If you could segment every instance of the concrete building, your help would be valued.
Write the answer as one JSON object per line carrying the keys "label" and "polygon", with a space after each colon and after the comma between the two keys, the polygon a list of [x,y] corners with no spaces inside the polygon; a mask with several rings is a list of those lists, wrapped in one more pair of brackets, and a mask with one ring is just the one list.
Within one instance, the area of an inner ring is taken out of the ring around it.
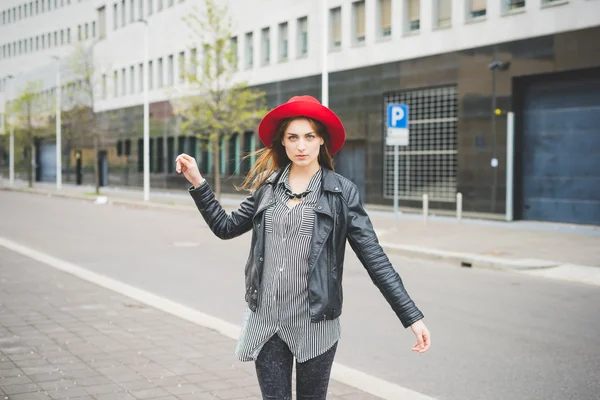
{"label": "concrete building", "polygon": [[[514,217],[524,219],[600,224],[600,0],[229,0],[238,64],[237,78],[266,91],[270,108],[282,103],[295,94],[309,94],[321,99],[323,53],[327,57],[329,105],[341,118],[349,134],[345,148],[336,157],[336,170],[357,182],[366,203],[392,204],[393,191],[393,148],[385,145],[387,103],[407,103],[410,108],[410,144],[400,150],[399,183],[400,205],[420,208],[422,194],[428,194],[431,209],[454,210],[457,192],[463,195],[464,211],[502,218],[506,209],[506,112],[515,114]],[[31,13],[38,2],[9,0],[2,3],[0,78],[27,68],[42,68],[55,47],[46,48],[49,40],[61,52],[70,46],[62,42],[62,32],[70,30],[71,40],[92,40],[97,84],[95,110],[106,117],[101,159],[104,185],[141,185],[142,102],[141,75],[144,67],[143,42],[147,28],[150,42],[149,62],[152,187],[183,187],[181,178],[174,175],[173,157],[182,150],[195,154],[206,176],[211,177],[211,153],[202,149],[193,136],[180,130],[169,100],[187,85],[180,73],[198,53],[183,18],[203,2],[196,0],[92,0],[50,1],[51,11]],[[221,170],[228,188],[250,167],[240,158],[260,145],[255,132],[243,132],[222,145]],[[90,158],[89,147],[81,152],[84,161]],[[27,4],[30,17],[22,17]],[[83,181],[94,181],[87,172]],[[73,168],[72,162],[64,162],[65,168]],[[78,149],[65,149],[69,155]]]}

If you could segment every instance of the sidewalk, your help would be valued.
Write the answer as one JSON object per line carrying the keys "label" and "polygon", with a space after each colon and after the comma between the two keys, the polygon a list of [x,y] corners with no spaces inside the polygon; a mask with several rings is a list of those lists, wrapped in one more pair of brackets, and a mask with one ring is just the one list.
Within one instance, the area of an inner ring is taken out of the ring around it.
{"label": "sidewalk", "polygon": [[[253,363],[242,363],[236,360],[233,352],[236,342],[213,331],[158,310],[119,294],[0,247],[0,382],[0,398],[14,400],[70,399],[75,400],[127,400],[140,399],[173,400],[260,399],[260,391],[256,380]],[[372,396],[332,380],[328,400],[375,400]]]}
{"label": "sidewalk", "polygon": [[[524,270],[551,276],[558,272],[562,277],[574,273],[577,281],[589,283],[590,279],[600,285],[600,269],[589,267],[600,267],[600,227],[527,221],[505,222],[488,220],[464,219],[459,224],[455,218],[444,216],[430,216],[425,224],[423,215],[402,213],[399,219],[399,230],[395,229],[394,214],[383,207],[366,205],[380,240],[386,251],[413,257],[444,260],[461,266]],[[141,190],[133,188],[102,188],[102,195],[109,204],[133,207],[151,207],[167,210],[194,211],[195,207],[184,187],[180,192],[152,191],[150,202],[144,203]],[[37,183],[34,189],[25,189],[25,182],[17,182],[13,190],[24,190],[47,195],[84,199],[90,201],[97,201],[92,187],[65,185],[59,194],[53,184]],[[243,199],[244,195],[224,195],[221,202],[228,211],[235,209]],[[0,189],[7,189],[7,182],[0,180]],[[582,275],[591,276],[581,280]]]}

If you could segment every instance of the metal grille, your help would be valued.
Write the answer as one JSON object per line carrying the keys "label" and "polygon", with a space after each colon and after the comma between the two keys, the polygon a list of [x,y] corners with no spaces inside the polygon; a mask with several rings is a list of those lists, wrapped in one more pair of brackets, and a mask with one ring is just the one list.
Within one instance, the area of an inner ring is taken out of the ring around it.
{"label": "metal grille", "polygon": [[[384,121],[387,121],[387,105],[391,103],[407,104],[409,108],[409,127],[410,133],[409,146],[399,147],[399,175],[398,190],[399,198],[405,200],[421,200],[423,194],[428,194],[430,200],[451,202],[455,201],[456,188],[457,152],[457,93],[455,85],[454,86],[415,90],[388,94],[384,98]],[[384,145],[384,198],[393,198],[394,190],[394,147]],[[385,137],[387,127],[384,125],[383,133]]]}

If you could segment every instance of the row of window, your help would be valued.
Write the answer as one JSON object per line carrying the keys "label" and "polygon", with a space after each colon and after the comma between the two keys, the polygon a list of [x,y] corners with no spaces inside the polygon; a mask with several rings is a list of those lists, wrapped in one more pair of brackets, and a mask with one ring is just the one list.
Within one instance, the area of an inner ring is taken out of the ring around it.
{"label": "row of window", "polygon": [[[128,24],[161,11],[167,7],[174,7],[176,0],[120,0],[113,4],[113,31]],[[100,38],[104,38],[106,35],[106,7],[104,6],[98,9],[98,16],[100,27]],[[177,0],[180,3],[185,0]]]}
{"label": "row of window", "polygon": [[[174,173],[176,154],[184,153],[189,154],[197,160],[201,172],[209,177],[213,171],[213,157],[212,150],[209,151],[209,142],[204,139],[198,139],[194,136],[181,136],[175,137],[171,136],[164,139],[162,137],[150,138],[149,143],[150,163],[150,173]],[[256,140],[255,132],[248,131],[242,134],[234,134],[227,139],[223,138],[220,145],[220,171],[221,175],[247,174],[251,166],[254,162],[254,158],[242,159],[245,155],[256,151],[256,145],[262,147],[262,143]],[[143,139],[139,138],[137,142],[137,154],[134,154],[132,139],[118,140],[116,144],[116,153],[117,157],[137,156],[138,172],[143,172]]]}
{"label": "row of window", "polygon": [[[390,37],[392,33],[392,17],[401,12],[394,7],[403,7],[402,13],[404,17],[403,25],[404,33],[409,34],[418,33],[421,25],[421,9],[421,0],[406,0],[402,2],[394,2],[392,6],[392,0],[377,0],[376,17],[377,34],[378,38]],[[352,3],[351,36],[353,46],[365,42],[365,0],[360,0]],[[330,25],[329,42],[330,50],[340,49],[342,45],[342,5],[329,10],[329,21]],[[433,27],[438,28],[450,27],[452,23],[452,0],[433,0]],[[466,20],[483,19],[487,13],[487,0],[466,0]],[[502,2],[502,12],[506,13],[525,8],[525,0],[494,0]],[[564,2],[564,0],[542,0],[543,5],[559,2]]]}
{"label": "row of window", "polygon": [[83,0],[35,0],[28,3],[26,2],[11,9],[3,10],[2,15],[1,24],[4,25],[14,23],[23,19],[34,17],[43,13],[58,9],[58,8],[70,5],[76,1],[80,2]]}
{"label": "row of window", "polygon": [[[187,64],[186,63],[186,51],[178,52],[177,63],[177,75],[175,75],[176,68],[175,63],[175,54],[159,58],[148,62],[148,86],[149,90],[158,89],[167,86],[173,86],[176,82],[180,84],[185,83],[186,66],[192,70],[196,63],[191,62]],[[137,65],[133,65],[114,70],[112,77],[112,97],[124,96],[143,91],[143,86],[144,66],[142,62]],[[102,74],[102,99],[106,99],[108,95],[108,75]],[[189,50],[188,58],[191,60],[196,60],[196,49]]]}
{"label": "row of window", "polygon": [[[1,47],[0,59],[5,59],[14,57],[25,54],[66,45],[71,44],[71,28],[67,28],[29,38],[18,40],[12,43],[4,44]],[[80,41],[96,37],[96,22],[78,25],[77,30],[77,39]]]}

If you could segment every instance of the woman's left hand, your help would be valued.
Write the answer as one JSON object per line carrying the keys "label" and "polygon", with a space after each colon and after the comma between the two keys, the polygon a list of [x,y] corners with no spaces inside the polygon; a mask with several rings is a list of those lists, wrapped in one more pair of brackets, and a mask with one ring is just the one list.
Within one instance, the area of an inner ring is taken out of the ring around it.
{"label": "woman's left hand", "polygon": [[413,345],[412,350],[419,353],[423,353],[428,350],[431,344],[431,339],[430,334],[427,328],[421,319],[410,326],[418,341]]}

